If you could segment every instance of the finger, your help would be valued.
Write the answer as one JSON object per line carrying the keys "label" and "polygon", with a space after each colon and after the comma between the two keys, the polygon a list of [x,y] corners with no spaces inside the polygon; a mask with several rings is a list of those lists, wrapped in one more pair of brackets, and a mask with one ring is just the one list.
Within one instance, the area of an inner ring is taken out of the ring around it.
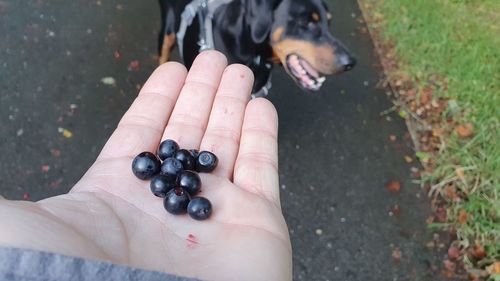
{"label": "finger", "polygon": [[187,76],[186,80],[167,126],[162,139],[172,139],[178,142],[181,147],[189,149],[194,148],[198,149],[207,124],[215,94],[219,85],[223,72],[227,64],[227,60],[222,53],[215,51],[204,51],[195,60]]}
{"label": "finger", "polygon": [[216,154],[219,159],[219,163],[217,169],[212,173],[231,179],[234,165],[238,151],[245,108],[250,98],[253,82],[253,74],[250,69],[243,65],[231,65],[226,68],[216,95],[207,127],[201,143],[200,150],[207,150]]}
{"label": "finger", "polygon": [[278,157],[278,145],[277,141],[278,123],[278,119],[276,111],[273,105],[268,100],[261,98],[250,101],[247,107],[245,114],[239,150],[234,170],[234,183],[246,190],[257,194],[279,206],[279,198]]}
{"label": "finger", "polygon": [[100,159],[107,158],[113,158],[127,156],[134,156],[144,151],[155,151],[176,101],[185,79],[187,71],[185,67],[179,63],[169,62],[157,68],[150,77],[129,109],[122,118],[117,128],[104,147],[99,157]]}

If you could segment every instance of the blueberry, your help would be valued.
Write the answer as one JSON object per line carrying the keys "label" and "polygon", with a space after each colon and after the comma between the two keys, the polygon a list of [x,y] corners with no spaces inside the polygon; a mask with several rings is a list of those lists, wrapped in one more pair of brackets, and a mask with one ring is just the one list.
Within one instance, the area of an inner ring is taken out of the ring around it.
{"label": "blueberry", "polygon": [[207,151],[204,151],[200,152],[196,160],[196,171],[208,173],[213,171],[216,167],[218,163],[218,159],[217,158],[213,153]]}
{"label": "blueberry", "polygon": [[173,140],[168,139],[164,141],[159,145],[158,152],[157,151],[158,157],[162,160],[164,160],[170,157],[174,157],[174,156],[176,152],[179,148],[179,145]]}
{"label": "blueberry", "polygon": [[199,150],[195,149],[190,149],[189,151],[190,153],[193,157],[194,158],[196,159],[197,158],[199,154]]}
{"label": "blueberry", "polygon": [[183,166],[181,162],[178,160],[174,158],[168,158],[162,163],[161,168],[160,174],[164,175],[168,177],[172,180],[175,181],[179,173],[183,170]]}
{"label": "blueberry", "polygon": [[175,158],[180,161],[181,161],[184,168],[184,170],[194,170],[195,163],[195,159],[188,150],[183,149],[176,151],[174,158]]}
{"label": "blueberry", "polygon": [[188,213],[193,219],[198,220],[203,220],[208,219],[212,212],[212,207],[211,202],[207,199],[203,197],[194,197],[189,203],[187,207],[187,211]]}
{"label": "blueberry", "polygon": [[174,214],[182,214],[186,212],[187,211],[187,207],[190,201],[190,199],[188,193],[181,188],[174,188],[167,193],[165,198],[164,201],[164,207],[169,213]]}
{"label": "blueberry", "polygon": [[160,160],[152,153],[148,152],[142,152],[133,159],[132,166],[132,171],[136,177],[142,180],[146,180],[151,178],[159,173],[161,164]]}
{"label": "blueberry", "polygon": [[197,194],[201,189],[202,184],[201,180],[199,176],[196,172],[186,170],[180,173],[177,179],[177,184],[191,195],[193,196]]}
{"label": "blueberry", "polygon": [[172,189],[175,188],[175,181],[170,179],[169,177],[162,175],[157,175],[151,180],[150,187],[151,191],[154,195],[158,197],[165,198],[167,193]]}

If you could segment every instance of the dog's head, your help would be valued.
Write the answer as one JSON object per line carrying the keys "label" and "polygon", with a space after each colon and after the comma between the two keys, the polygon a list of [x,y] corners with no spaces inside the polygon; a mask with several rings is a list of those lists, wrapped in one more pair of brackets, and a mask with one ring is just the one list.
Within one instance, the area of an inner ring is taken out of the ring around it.
{"label": "dog's head", "polygon": [[[316,91],[320,89],[325,79],[324,75],[338,74],[352,69],[356,62],[345,46],[329,32],[329,24],[331,17],[326,4],[320,0],[251,0],[255,13],[259,13],[258,21],[251,24],[252,38],[258,42],[269,38],[274,54],[279,60],[289,75],[303,88],[307,90]],[[273,11],[271,16],[268,11]]]}

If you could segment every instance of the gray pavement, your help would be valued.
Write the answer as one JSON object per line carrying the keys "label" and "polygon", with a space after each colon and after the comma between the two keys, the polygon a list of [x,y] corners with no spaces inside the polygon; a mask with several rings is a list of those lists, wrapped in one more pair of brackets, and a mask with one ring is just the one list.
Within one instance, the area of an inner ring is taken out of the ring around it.
{"label": "gray pavement", "polygon": [[[364,31],[356,1],[333,0],[329,1],[334,18],[333,32],[358,56],[359,65],[351,72],[328,80],[319,94],[303,94],[279,67],[274,73],[274,86],[270,98],[278,109],[280,120],[280,172],[283,209],[289,226],[294,250],[294,276],[296,280],[440,280],[432,269],[441,258],[424,246],[433,237],[425,225],[429,204],[426,194],[413,184],[410,170],[416,163],[407,163],[403,157],[412,153],[404,122],[395,115],[382,115],[391,105],[383,90],[375,87],[382,75],[370,36]],[[156,41],[159,24],[159,11],[155,1],[94,1],[32,0],[28,1],[0,0],[0,193],[7,198],[36,200],[66,192],[82,175],[92,162],[135,96],[138,89],[155,66]],[[390,192],[383,186],[392,181],[401,181],[401,192]],[[100,80],[105,77],[114,77],[116,85],[105,85]]]}

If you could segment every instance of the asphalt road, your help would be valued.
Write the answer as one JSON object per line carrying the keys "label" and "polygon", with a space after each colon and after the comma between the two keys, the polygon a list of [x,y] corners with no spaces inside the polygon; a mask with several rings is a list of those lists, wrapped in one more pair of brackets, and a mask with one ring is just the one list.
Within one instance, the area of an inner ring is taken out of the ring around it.
{"label": "asphalt road", "polygon": [[[412,181],[411,168],[419,165],[407,162],[404,157],[413,154],[404,122],[396,115],[381,113],[392,107],[383,90],[376,86],[382,75],[372,42],[364,27],[356,1],[335,0],[329,1],[333,16],[333,31],[358,57],[358,66],[350,73],[329,79],[319,94],[303,94],[279,67],[274,73],[272,93],[269,97],[278,109],[280,120],[280,173],[283,210],[289,226],[294,250],[294,276],[296,280],[439,280],[438,275],[432,269],[441,259],[425,247],[432,236],[425,225],[429,204],[426,194]],[[0,8],[0,194],[9,199],[35,200],[67,192],[92,162],[135,96],[139,87],[155,67],[156,40],[159,23],[159,11],[155,1],[125,1],[1,0]],[[390,192],[384,186],[393,180],[402,183],[400,192]],[[103,77],[111,77],[117,82],[110,86],[100,82]]]}

